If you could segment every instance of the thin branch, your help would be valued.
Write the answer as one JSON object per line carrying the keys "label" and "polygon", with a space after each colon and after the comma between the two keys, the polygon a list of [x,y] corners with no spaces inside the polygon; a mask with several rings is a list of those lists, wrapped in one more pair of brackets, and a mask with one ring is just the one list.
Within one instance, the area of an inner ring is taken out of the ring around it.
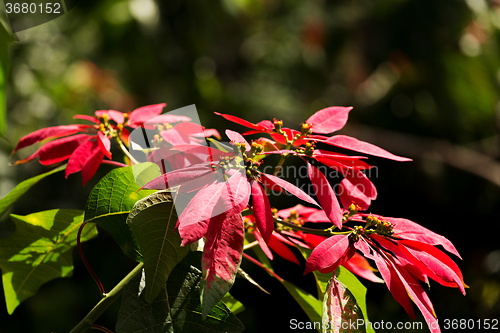
{"label": "thin branch", "polygon": [[102,162],[103,164],[107,164],[116,166],[121,167],[127,167],[128,165],[124,163],[119,162],[110,160],[104,160],[103,158]]}
{"label": "thin branch", "polygon": [[279,281],[282,282],[285,280],[282,278],[273,271],[267,267],[265,266],[257,260],[247,254],[243,252],[243,257],[247,259],[257,265],[263,269],[268,273]]}
{"label": "thin branch", "polygon": [[105,295],[106,293],[104,287],[86,259],[83,253],[83,251],[81,245],[81,234],[87,222],[84,221],[79,228],[77,236],[77,246],[79,254],[86,268],[96,283],[99,289],[101,295]]}
{"label": "thin branch", "polygon": [[119,298],[125,287],[132,278],[141,272],[144,264],[140,262],[134,269],[113,288],[108,294],[104,295],[102,299],[98,303],[86,316],[86,317],[71,330],[70,333],[81,333],[92,327],[94,322],[115,300]]}
{"label": "thin branch", "polygon": [[90,328],[90,329],[99,330],[103,332],[110,333],[115,333],[109,329],[107,329],[107,328],[100,325],[94,324],[92,324]]}
{"label": "thin branch", "polygon": [[130,160],[133,164],[139,164],[139,162],[132,156],[128,150],[124,145],[122,141],[117,137],[116,140],[119,146],[122,151]]}

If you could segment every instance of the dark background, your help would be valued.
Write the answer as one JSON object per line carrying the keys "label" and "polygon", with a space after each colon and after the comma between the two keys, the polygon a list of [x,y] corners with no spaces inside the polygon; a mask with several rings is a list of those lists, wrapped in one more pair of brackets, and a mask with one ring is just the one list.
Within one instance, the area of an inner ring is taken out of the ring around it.
{"label": "dark background", "polygon": [[[18,33],[19,42],[11,48],[11,74],[8,84],[8,114],[7,141],[0,141],[0,196],[4,195],[19,182],[45,170],[36,163],[9,168],[9,153],[21,136],[42,127],[72,123],[74,114],[90,114],[99,109],[130,111],[142,105],[167,102],[166,112],[195,103],[203,125],[223,131],[228,127],[238,131],[244,129],[213,115],[214,111],[236,115],[253,122],[276,118],[297,129],[315,111],[332,105],[353,106],[348,125],[340,132],[377,144],[393,153],[413,158],[413,162],[401,163],[370,157],[369,161],[378,171],[372,179],[380,194],[370,210],[381,215],[408,218],[452,240],[464,260],[455,258],[469,287],[465,298],[459,291],[432,283],[428,292],[440,320],[500,318],[500,247],[499,243],[500,185],[499,145],[500,9],[498,1],[472,0],[358,0],[332,1],[268,0],[170,1],[136,0],[132,1],[84,0],[67,14],[47,23]],[[74,278],[50,281],[9,316],[0,301],[0,332],[67,332],[98,302],[98,292],[76,253]],[[239,316],[249,332],[288,331],[290,318],[307,322],[307,317],[277,282],[246,261],[242,267],[272,294],[267,296],[245,281],[237,280],[232,293],[247,307]],[[98,176],[82,188],[80,174],[66,178],[58,173],[35,185],[11,211],[19,215],[55,208],[84,209],[87,197]],[[83,245],[85,254],[109,291],[134,265],[103,230],[98,238]],[[386,287],[362,280],[368,289],[368,309],[371,321],[411,321],[402,308],[392,298]],[[302,277],[302,268],[276,258],[276,272],[308,289],[311,276]],[[113,329],[119,307],[117,302],[96,322]],[[279,208],[297,203],[279,198],[270,202]],[[6,217],[1,224],[2,237],[11,232],[11,225]],[[99,173],[100,177],[112,168],[103,164]],[[28,148],[13,158],[26,157],[30,152]]]}

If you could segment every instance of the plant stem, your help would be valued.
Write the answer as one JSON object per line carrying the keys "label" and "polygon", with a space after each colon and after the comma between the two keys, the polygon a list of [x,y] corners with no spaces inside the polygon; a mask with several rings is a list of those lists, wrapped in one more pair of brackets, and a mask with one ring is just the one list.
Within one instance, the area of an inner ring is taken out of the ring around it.
{"label": "plant stem", "polygon": [[126,167],[129,165],[120,162],[109,160],[105,160],[103,159],[101,163],[105,164],[114,165],[120,167]]}
{"label": "plant stem", "polygon": [[124,145],[122,141],[118,138],[116,138],[116,140],[119,146],[122,151],[130,160],[133,164],[139,164],[139,162],[132,156],[128,150]]}
{"label": "plant stem", "polygon": [[258,241],[254,241],[254,242],[248,244],[243,247],[243,250],[246,250],[253,247],[254,246],[258,245]]}
{"label": "plant stem", "polygon": [[[282,167],[282,166],[287,158],[288,158],[289,154],[283,154],[280,159],[277,165],[276,166],[275,170],[273,174],[275,177],[279,173]],[[288,150],[291,148],[292,144],[293,143],[289,142],[286,147],[286,150]]]}
{"label": "plant stem", "polygon": [[274,219],[275,222],[286,226],[291,228],[292,229],[312,234],[321,235],[331,236],[332,235],[340,235],[347,234],[352,232],[351,230],[342,232],[333,232],[331,228],[325,229],[315,229],[303,227],[296,224],[278,219]]}
{"label": "plant stem", "polygon": [[103,332],[112,333],[114,332],[102,326],[94,324],[92,324],[90,328],[95,330],[99,330]]}
{"label": "plant stem", "polygon": [[99,289],[101,295],[105,295],[106,293],[104,288],[98,277],[92,269],[85,257],[81,246],[81,234],[87,222],[84,221],[81,225],[78,231],[77,238],[77,245],[79,254],[86,268],[96,283]]}
{"label": "plant stem", "polygon": [[245,253],[243,253],[243,257],[247,259],[257,265],[263,269],[268,273],[279,281],[282,282],[285,280],[278,275],[272,270],[265,266],[257,260]]}
{"label": "plant stem", "polygon": [[113,288],[108,294],[104,295],[102,299],[98,303],[70,332],[71,333],[79,333],[84,332],[91,327],[95,320],[120,296],[128,282],[136,275],[140,273],[143,267],[144,263],[139,263],[134,269]]}

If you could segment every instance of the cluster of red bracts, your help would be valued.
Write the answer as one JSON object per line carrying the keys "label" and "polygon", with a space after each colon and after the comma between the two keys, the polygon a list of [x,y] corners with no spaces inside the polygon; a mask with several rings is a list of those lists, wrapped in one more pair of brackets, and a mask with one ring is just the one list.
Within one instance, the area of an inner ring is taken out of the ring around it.
{"label": "cluster of red bracts", "polygon": [[[205,247],[202,266],[208,289],[213,282],[224,281],[226,286],[231,285],[239,266],[243,249],[245,226],[252,231],[265,254],[272,259],[272,250],[280,256],[299,264],[289,246],[299,246],[313,250],[305,266],[305,273],[316,271],[332,273],[340,264],[359,276],[374,282],[385,282],[393,296],[414,319],[411,301],[415,303],[428,323],[434,323],[435,314],[431,303],[419,281],[429,284],[429,278],[445,286],[459,288],[464,294],[466,286],[459,268],[445,253],[434,247],[439,244],[447,251],[459,256],[458,252],[449,240],[409,220],[359,213],[368,210],[371,203],[377,196],[376,188],[362,171],[372,167],[364,161],[366,156],[352,156],[315,148],[320,143],[364,154],[400,161],[409,161],[410,159],[394,155],[376,146],[345,135],[324,136],[344,128],[351,107],[330,107],[317,112],[306,120],[300,131],[284,127],[281,121],[264,120],[255,124],[232,115],[218,114],[226,119],[251,129],[242,135],[230,130],[225,132],[232,146],[229,150],[223,145],[209,148],[203,138],[211,136],[221,137],[217,131],[204,129],[201,125],[192,123],[188,117],[160,114],[165,104],[158,104],[140,108],[126,114],[116,111],[96,111],[95,117],[78,115],[74,118],[89,120],[93,125],[79,125],[57,126],[39,130],[22,138],[13,152],[38,142],[53,138],[29,157],[14,164],[19,164],[38,158],[41,164],[48,165],[68,160],[66,176],[81,171],[84,184],[93,176],[104,157],[111,159],[111,140],[116,139],[119,144],[127,141],[129,133],[126,128],[143,128],[157,130],[148,158],[159,165],[163,174],[143,187],[151,189],[177,188],[176,196],[189,198],[179,214],[178,227],[183,246],[205,238]],[[275,175],[264,173],[258,170],[268,154],[278,154],[285,158],[296,155],[306,163],[315,199],[297,187]],[[268,196],[269,191],[287,192],[318,208],[298,206],[273,213]],[[275,224],[279,220],[299,226],[306,222],[327,222],[332,224],[331,228],[322,231],[323,235],[290,229],[285,225]],[[325,175],[316,167],[318,163],[340,172],[343,176],[337,196]],[[267,133],[272,139],[261,137],[249,143],[243,135]],[[378,277],[365,258],[373,259],[383,280]],[[251,209],[252,214],[243,220],[241,214],[246,209]],[[440,328],[433,325],[430,330],[437,333]]]}
{"label": "cluster of red bracts", "polygon": [[[307,260],[304,274],[314,271],[331,274],[340,264],[357,275],[374,282],[385,282],[393,296],[404,308],[411,318],[415,319],[412,299],[422,313],[427,323],[436,323],[436,316],[432,304],[419,281],[429,284],[429,278],[445,286],[457,288],[464,294],[466,288],[461,271],[449,256],[434,246],[439,245],[449,252],[460,258],[459,253],[449,240],[407,219],[385,217],[377,215],[356,213],[354,207],[344,212],[346,218],[344,223],[353,222],[358,225],[351,227],[343,227],[349,231],[331,237],[284,229],[274,233],[267,244],[263,241],[258,230],[254,230],[254,234],[265,254],[271,259],[273,255],[270,249],[280,256],[299,265],[298,259],[288,246],[299,246],[313,250]],[[323,223],[329,221],[324,211],[298,205],[291,208],[277,211],[276,218],[301,226],[305,223]],[[365,258],[373,260],[383,280],[374,274],[374,269],[370,266]],[[253,216],[246,216],[247,225],[253,226]],[[439,332],[439,327],[434,324],[429,326],[432,332]]]}
{"label": "cluster of red bracts", "polygon": [[[38,158],[40,163],[47,166],[69,160],[65,172],[66,178],[73,173],[82,172],[82,186],[86,184],[94,175],[101,163],[106,162],[124,167],[124,164],[112,161],[111,146],[111,140],[115,139],[120,144],[128,145],[129,129],[134,129],[140,126],[150,129],[159,124],[167,124],[171,127],[160,131],[161,139],[170,144],[168,148],[181,144],[199,144],[199,137],[215,136],[220,137],[217,131],[212,129],[205,129],[197,124],[191,123],[189,117],[168,114],[160,115],[166,104],[162,103],[138,108],[128,114],[113,110],[100,110],[95,112],[95,116],[77,115],[73,118],[90,121],[93,125],[78,124],[57,126],[40,129],[23,137],[14,149],[12,154],[21,149],[40,142],[44,143],[39,149],[27,158],[14,162],[14,164],[22,164]],[[169,124],[178,123],[174,127]],[[185,163],[177,166],[184,167]],[[104,160],[105,156],[110,160]]]}

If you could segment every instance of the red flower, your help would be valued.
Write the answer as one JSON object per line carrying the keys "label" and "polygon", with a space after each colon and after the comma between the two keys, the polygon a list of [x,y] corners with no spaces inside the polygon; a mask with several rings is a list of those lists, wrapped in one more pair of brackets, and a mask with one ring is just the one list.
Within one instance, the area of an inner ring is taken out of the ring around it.
{"label": "red flower", "polygon": [[[367,177],[359,171],[371,168],[371,166],[362,160],[367,158],[363,156],[350,156],[325,150],[315,149],[316,143],[325,143],[329,145],[361,153],[399,161],[410,161],[411,159],[394,155],[383,149],[369,143],[344,135],[336,135],[331,137],[323,136],[342,129],[345,125],[352,107],[330,107],[318,111],[306,120],[302,127],[301,131],[283,127],[281,121],[275,120],[274,121],[264,120],[256,124],[231,115],[216,113],[228,120],[250,128],[244,135],[259,133],[268,133],[279,145],[286,145],[287,149],[296,148],[289,153],[306,158],[311,158],[341,173],[345,178],[341,183],[339,189],[341,202],[345,208],[354,203],[361,210],[367,210],[372,200],[376,199],[376,189]],[[340,226],[339,217],[339,206],[328,191],[320,191],[318,199],[322,205],[326,204],[326,211],[334,225]],[[319,176],[311,180],[318,189],[320,179],[318,172],[310,172],[309,175]],[[328,188],[324,182],[321,188]],[[331,209],[336,210],[334,214]]]}
{"label": "red flower", "polygon": [[[226,153],[217,149],[202,146],[198,147],[200,154],[205,153],[203,162],[166,173],[148,183],[143,187],[157,189],[172,188],[180,185],[176,208],[179,213],[179,231],[184,245],[189,244],[196,241],[205,235],[215,217],[220,216],[229,216],[240,213],[249,204],[250,198],[256,225],[265,242],[269,242],[274,228],[274,222],[270,204],[264,187],[282,192],[285,190],[303,200],[312,204],[319,206],[314,199],[301,190],[290,183],[275,176],[263,173],[256,169],[261,163],[247,156],[251,149],[249,143],[238,133],[227,129],[226,134],[230,139],[236,153],[232,152]],[[192,198],[188,195],[197,190],[196,194]],[[188,146],[195,150],[197,146]]]}
{"label": "red flower", "polygon": [[353,216],[353,220],[366,223],[352,228],[350,233],[331,236],[319,244],[312,252],[307,261],[305,273],[317,270],[324,272],[333,271],[341,264],[346,263],[358,250],[367,258],[374,260],[378,269],[381,274],[394,298],[403,306],[410,317],[415,319],[411,300],[415,303],[422,313],[432,332],[439,332],[439,327],[430,324],[436,322],[436,316],[432,304],[418,280],[428,283],[428,277],[445,286],[459,288],[464,295],[466,286],[459,268],[445,253],[433,246],[440,244],[447,250],[458,256],[458,252],[450,241],[409,220],[402,219],[386,218],[379,216],[362,214]]}
{"label": "red flower", "polygon": [[[77,115],[73,118],[91,121],[93,125],[67,125],[50,127],[38,130],[23,137],[14,149],[12,154],[18,150],[46,140],[52,140],[42,145],[37,151],[27,158],[15,162],[14,164],[21,164],[39,158],[39,162],[43,165],[49,165],[68,160],[68,164],[65,171],[66,178],[71,174],[81,171],[83,186],[94,175],[105,156],[111,160],[111,139],[115,138],[124,141],[128,136],[128,132],[124,126],[134,128],[153,117],[159,115],[166,103],[140,107],[128,114],[112,110],[101,110],[95,112],[95,117],[84,115]],[[109,162],[121,165],[124,165],[116,162]]]}

